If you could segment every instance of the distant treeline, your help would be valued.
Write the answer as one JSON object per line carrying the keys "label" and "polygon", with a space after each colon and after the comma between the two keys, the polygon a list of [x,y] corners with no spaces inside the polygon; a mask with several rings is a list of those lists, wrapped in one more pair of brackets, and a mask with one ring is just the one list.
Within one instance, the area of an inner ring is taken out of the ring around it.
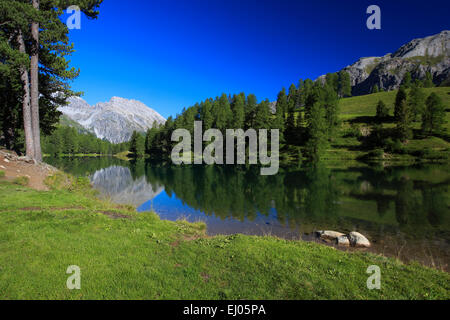
{"label": "distant treeline", "polygon": [[128,143],[113,144],[109,141],[100,139],[92,134],[79,133],[74,127],[60,126],[54,130],[51,134],[43,137],[42,140],[42,146],[44,154],[49,154],[54,156],[63,155],[88,154],[95,154],[112,155],[128,150]]}
{"label": "distant treeline", "polygon": [[[346,72],[330,73],[321,81],[301,80],[297,86],[292,83],[287,93],[284,88],[279,92],[275,107],[267,100],[258,102],[255,95],[242,93],[232,96],[223,94],[219,97],[207,99],[188,108],[174,118],[169,117],[164,125],[159,126],[155,123],[153,127],[147,131],[145,137],[134,131],[130,143],[130,152],[136,158],[145,156],[156,159],[169,157],[173,147],[177,142],[170,141],[174,129],[185,128],[193,135],[195,120],[203,121],[203,130],[214,128],[219,129],[225,135],[225,129],[280,129],[280,159],[287,158],[291,161],[314,163],[320,159],[324,152],[337,139],[340,127],[339,114],[339,99],[351,96],[350,75]],[[394,117],[390,116],[390,109],[380,101],[377,110],[377,114],[373,116],[375,124],[371,128],[369,137],[362,142],[360,148],[384,149],[389,152],[397,150],[398,145],[413,137],[412,124],[419,121],[423,124],[420,136],[439,135],[444,129],[445,110],[441,100],[435,93],[426,98],[421,88],[434,86],[429,73],[423,80],[412,80],[410,73],[406,73],[403,83],[398,92],[395,104]],[[391,130],[383,128],[383,122],[395,122],[395,128]],[[373,91],[378,92],[378,86]]]}
{"label": "distant treeline", "polygon": [[163,158],[169,156],[173,147],[176,143],[171,141],[172,132],[176,129],[183,128],[189,130],[192,136],[194,128],[194,121],[199,120],[203,122],[203,130],[214,128],[219,129],[224,135],[226,129],[280,129],[280,147],[291,145],[298,148],[298,158],[302,158],[302,149],[307,159],[315,161],[331,139],[338,125],[338,98],[351,95],[350,77],[347,72],[343,72],[331,81],[327,81],[322,85],[319,81],[315,82],[309,79],[302,81],[296,86],[292,84],[287,92],[283,87],[277,98],[276,108],[274,108],[268,100],[258,102],[255,95],[242,93],[231,96],[223,94],[219,97],[209,99],[183,110],[175,119],[169,117],[163,126],[155,126],[147,132],[145,139],[135,132],[130,142],[130,152],[136,157],[141,157],[146,154],[152,158]]}

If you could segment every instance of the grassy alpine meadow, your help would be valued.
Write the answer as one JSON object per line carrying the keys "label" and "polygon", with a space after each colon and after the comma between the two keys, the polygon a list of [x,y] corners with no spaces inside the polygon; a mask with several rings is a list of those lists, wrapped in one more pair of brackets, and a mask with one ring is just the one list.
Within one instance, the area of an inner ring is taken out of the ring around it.
{"label": "grassy alpine meadow", "polygon": [[[379,101],[383,101],[390,111],[390,115],[393,115],[395,100],[398,90],[391,90],[393,91],[381,92],[341,99],[339,103],[339,117],[341,122],[340,127],[335,138],[330,144],[323,157],[326,160],[355,160],[366,155],[368,151],[361,147],[361,143],[358,139],[358,134],[354,134],[355,130],[359,131],[365,128],[369,129],[375,123],[376,107]],[[388,159],[378,159],[383,161],[402,162],[433,161],[437,158],[442,159],[448,159],[450,155],[450,113],[448,107],[450,104],[450,87],[435,87],[431,88],[423,88],[423,93],[427,98],[431,93],[435,93],[441,98],[443,103],[446,108],[445,122],[446,134],[439,137],[433,136],[422,138],[413,138],[403,145],[403,149],[402,153],[391,154]],[[421,123],[418,121],[412,124],[413,131],[417,133],[420,132]],[[395,123],[383,123],[383,128],[395,129]]]}
{"label": "grassy alpine meadow", "polygon": [[[331,247],[309,242],[283,240],[278,238],[238,235],[210,237],[206,235],[204,223],[173,222],[161,220],[154,212],[136,213],[135,208],[98,200],[86,180],[59,174],[46,180],[52,187],[50,191],[39,191],[0,180],[0,299],[7,299],[450,299],[450,274],[416,264],[406,265],[394,259],[363,252],[343,252]],[[372,265],[380,266],[381,273],[381,290],[369,290],[366,285],[368,277],[367,268]],[[79,266],[81,273],[81,290],[68,290],[66,283],[69,276],[65,271],[72,265]]]}

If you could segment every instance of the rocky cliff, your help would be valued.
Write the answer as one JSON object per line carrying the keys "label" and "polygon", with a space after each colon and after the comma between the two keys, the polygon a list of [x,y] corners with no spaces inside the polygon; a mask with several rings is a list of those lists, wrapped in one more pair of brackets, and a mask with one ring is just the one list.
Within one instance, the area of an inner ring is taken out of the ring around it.
{"label": "rocky cliff", "polygon": [[[371,93],[372,89],[375,85],[386,90],[398,89],[406,72],[410,72],[413,79],[423,79],[428,71],[433,77],[433,82],[437,85],[450,80],[450,31],[442,31],[441,33],[424,38],[413,40],[399,48],[396,52],[380,57],[368,57],[362,58],[353,64],[344,68],[350,75],[352,86],[352,95],[359,95]],[[325,76],[322,76],[318,79],[323,80]]]}

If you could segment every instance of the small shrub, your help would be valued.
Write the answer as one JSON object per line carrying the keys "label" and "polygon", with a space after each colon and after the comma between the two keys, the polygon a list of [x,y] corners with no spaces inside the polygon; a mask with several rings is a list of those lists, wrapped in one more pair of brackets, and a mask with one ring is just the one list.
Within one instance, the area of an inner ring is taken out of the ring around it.
{"label": "small shrub", "polygon": [[66,189],[70,186],[71,182],[69,176],[66,174],[62,172],[59,171],[54,174],[45,178],[44,182],[49,188],[53,190]]}
{"label": "small shrub", "polygon": [[95,190],[91,188],[91,186],[89,178],[85,177],[76,177],[72,179],[72,182],[69,188],[70,191],[76,191],[86,193],[91,193]]}
{"label": "small shrub", "polygon": [[29,182],[29,178],[25,176],[20,176],[16,178],[13,181],[13,183],[19,185],[23,186],[27,186]]}
{"label": "small shrub", "polygon": [[1,178],[5,176],[5,172],[1,170],[0,171],[0,178]]}

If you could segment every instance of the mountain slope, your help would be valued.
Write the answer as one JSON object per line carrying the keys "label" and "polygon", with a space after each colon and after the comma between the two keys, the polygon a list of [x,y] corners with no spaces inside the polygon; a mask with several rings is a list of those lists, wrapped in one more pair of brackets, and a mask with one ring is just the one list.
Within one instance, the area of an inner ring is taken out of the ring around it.
{"label": "mountain slope", "polygon": [[134,100],[130,100],[118,97],[114,97],[108,102],[102,102],[92,106],[80,97],[71,97],[68,99],[69,105],[57,108],[62,112],[64,116],[77,123],[88,131],[94,133],[98,138],[105,139],[113,143],[117,143],[124,142],[129,140],[133,131],[144,132],[155,123],[159,125],[165,123],[165,119],[158,113],[141,102]]}
{"label": "mountain slope", "polygon": [[[450,78],[450,31],[442,31],[441,33],[424,38],[413,40],[399,48],[395,53],[386,55],[382,57],[368,57],[362,58],[353,64],[344,68],[350,75],[353,95],[361,95],[370,93],[375,85],[387,91],[397,89],[400,85],[406,72],[410,72],[413,79],[423,79],[428,71],[432,74],[434,83],[439,85]],[[320,76],[319,80],[324,81],[325,76]]]}

